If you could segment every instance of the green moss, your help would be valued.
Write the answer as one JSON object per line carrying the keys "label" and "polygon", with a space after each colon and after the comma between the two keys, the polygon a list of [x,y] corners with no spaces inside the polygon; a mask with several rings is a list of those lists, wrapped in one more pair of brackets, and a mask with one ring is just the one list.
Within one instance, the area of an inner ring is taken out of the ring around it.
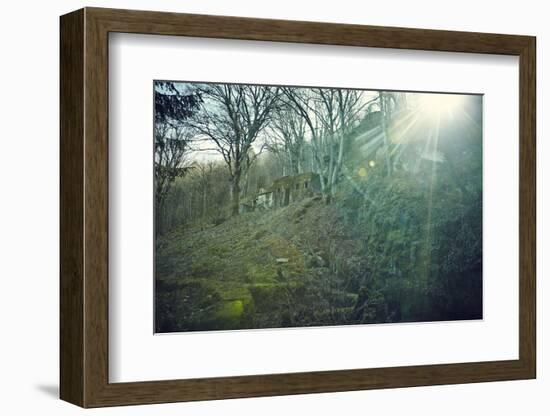
{"label": "green moss", "polygon": [[224,302],[218,310],[214,313],[214,318],[223,322],[226,321],[234,322],[239,320],[244,310],[244,304],[243,300],[236,300],[228,302]]}

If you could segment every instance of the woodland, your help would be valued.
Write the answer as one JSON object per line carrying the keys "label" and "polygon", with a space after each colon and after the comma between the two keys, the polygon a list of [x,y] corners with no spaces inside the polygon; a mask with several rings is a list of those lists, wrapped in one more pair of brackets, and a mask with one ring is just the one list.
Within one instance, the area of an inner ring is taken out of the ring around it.
{"label": "woodland", "polygon": [[[154,81],[155,332],[175,332],[482,319],[482,96],[474,95],[310,87]],[[281,186],[291,188],[294,196],[279,205],[271,204]],[[297,182],[297,178],[315,178],[315,186]]]}

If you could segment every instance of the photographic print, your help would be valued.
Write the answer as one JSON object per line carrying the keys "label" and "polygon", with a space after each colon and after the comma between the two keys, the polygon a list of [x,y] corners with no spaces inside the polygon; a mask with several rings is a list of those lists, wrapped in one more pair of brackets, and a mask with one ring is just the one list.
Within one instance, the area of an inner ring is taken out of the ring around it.
{"label": "photographic print", "polygon": [[482,96],[477,94],[349,89],[321,87],[212,83],[154,80],[154,121],[155,287],[155,333],[468,320],[482,319]]}

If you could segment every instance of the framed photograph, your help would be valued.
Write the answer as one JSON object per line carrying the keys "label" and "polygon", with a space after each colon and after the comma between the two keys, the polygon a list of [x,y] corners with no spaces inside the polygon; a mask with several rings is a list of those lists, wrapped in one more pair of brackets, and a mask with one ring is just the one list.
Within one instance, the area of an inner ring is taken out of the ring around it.
{"label": "framed photograph", "polygon": [[536,377],[535,288],[535,159],[535,37],[91,8],[84,8],[61,17],[61,352],[61,399],[85,407],[93,407],[526,379]]}

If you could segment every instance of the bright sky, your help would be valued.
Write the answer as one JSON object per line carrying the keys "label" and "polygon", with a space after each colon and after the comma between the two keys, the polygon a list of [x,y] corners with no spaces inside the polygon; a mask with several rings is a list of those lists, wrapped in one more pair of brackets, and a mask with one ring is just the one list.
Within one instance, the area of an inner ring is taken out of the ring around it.
{"label": "bright sky", "polygon": [[[194,151],[189,154],[189,162],[199,162],[204,163],[212,161],[223,161],[221,154],[216,150],[216,146],[212,141],[202,139],[194,142],[193,147]],[[410,101],[424,100],[432,106],[434,110],[445,106],[447,102],[453,102],[460,96],[452,94],[434,94],[413,92],[415,93],[406,93]],[[264,129],[253,145],[253,149],[258,153],[265,141],[265,135],[270,133]],[[190,85],[195,83],[189,82],[174,82],[175,86],[182,92],[186,91]],[[366,103],[377,95],[379,91],[364,91],[363,99]]]}

